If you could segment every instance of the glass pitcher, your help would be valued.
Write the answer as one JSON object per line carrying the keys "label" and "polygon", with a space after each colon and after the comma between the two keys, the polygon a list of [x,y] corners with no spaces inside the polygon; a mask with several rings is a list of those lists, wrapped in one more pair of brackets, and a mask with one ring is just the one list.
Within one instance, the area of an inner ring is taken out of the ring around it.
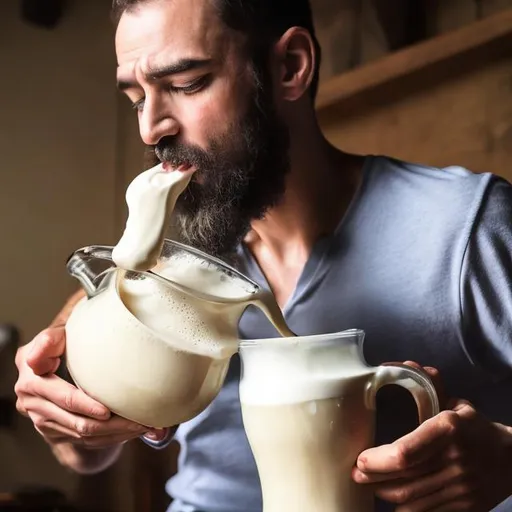
{"label": "glass pitcher", "polygon": [[263,492],[263,512],[303,511],[340,512],[373,512],[373,495],[370,488],[353,483],[351,476],[352,469],[359,454],[373,445],[376,393],[383,385],[396,384],[409,390],[416,401],[421,422],[438,413],[439,405],[435,389],[426,373],[401,365],[385,365],[370,368],[364,361],[361,350],[365,332],[358,330],[348,330],[340,333],[299,337],[242,341],[239,348],[242,364],[240,395],[244,427],[255,458]]}
{"label": "glass pitcher", "polygon": [[[66,263],[69,273],[80,281],[87,294],[75,307],[66,325],[67,345],[66,351],[68,371],[77,386],[119,415],[149,427],[161,428],[173,426],[190,419],[207,407],[220,390],[226,374],[230,358],[238,349],[238,320],[248,304],[259,302],[266,292],[239,272],[221,261],[180,243],[166,240],[158,265],[151,272],[127,271],[117,268],[112,260],[112,246],[90,246],[74,252]],[[186,262],[194,264],[195,272],[207,277],[213,272],[221,284],[228,282],[236,294],[213,295],[200,290],[200,282],[174,281],[164,272],[171,262],[177,270]],[[279,315],[281,311],[271,311],[272,315]]]}

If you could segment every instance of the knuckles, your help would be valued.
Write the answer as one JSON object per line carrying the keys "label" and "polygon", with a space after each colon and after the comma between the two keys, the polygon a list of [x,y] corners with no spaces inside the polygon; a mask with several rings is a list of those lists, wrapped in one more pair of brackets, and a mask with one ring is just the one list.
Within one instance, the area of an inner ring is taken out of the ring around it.
{"label": "knuckles", "polygon": [[32,419],[34,427],[41,433],[45,430],[46,424],[46,419],[42,417],[37,417]]}
{"label": "knuckles", "polygon": [[75,407],[76,403],[76,397],[77,399],[76,390],[74,389],[68,389],[64,394],[62,400],[65,408],[69,411],[73,411]]}
{"label": "knuckles", "polygon": [[94,436],[98,430],[98,425],[93,422],[86,419],[78,419],[75,425],[75,429],[79,436],[83,438],[88,438]]}
{"label": "knuckles", "polygon": [[391,491],[387,497],[387,499],[390,501],[397,504],[405,504],[413,500],[415,496],[414,495],[413,490],[409,487],[401,487]]}
{"label": "knuckles", "polygon": [[440,412],[436,419],[436,427],[442,430],[447,437],[452,439],[457,438],[460,432],[462,426],[462,422],[460,416],[455,411],[449,410]]}
{"label": "knuckles", "polygon": [[401,443],[397,443],[394,447],[394,453],[391,455],[394,460],[394,466],[398,471],[402,471],[408,469],[410,464],[409,455],[408,451],[405,445]]}
{"label": "knuckles", "polygon": [[34,388],[34,384],[30,378],[25,378],[20,376],[16,382],[14,386],[14,391],[19,401],[23,402],[25,397],[36,394]]}
{"label": "knuckles", "polygon": [[19,413],[24,416],[28,416],[28,414],[26,409],[23,405],[20,399],[18,398],[15,405],[18,412]]}

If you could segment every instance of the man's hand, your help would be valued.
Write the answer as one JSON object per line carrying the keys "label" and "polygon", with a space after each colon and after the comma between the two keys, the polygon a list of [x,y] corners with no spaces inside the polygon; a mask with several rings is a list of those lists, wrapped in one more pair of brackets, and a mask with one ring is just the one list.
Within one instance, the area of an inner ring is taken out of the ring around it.
{"label": "man's hand", "polygon": [[364,485],[371,485],[379,498],[398,504],[395,512],[488,512],[512,494],[512,429],[499,424],[493,424],[477,413],[471,404],[465,401],[459,400],[453,402],[449,409],[426,421],[414,431],[391,444],[369,449],[360,454],[353,472],[353,480]]}
{"label": "man's hand", "polygon": [[[19,373],[19,377],[15,387],[18,411],[31,419],[37,431],[51,444],[68,443],[87,448],[99,448],[115,446],[146,433],[151,429],[111,414],[109,410],[77,388],[54,374],[58,367],[65,350],[65,328],[60,326],[47,329],[39,334],[28,344],[19,349],[15,359]],[[163,436],[162,431],[152,432],[156,437]]]}

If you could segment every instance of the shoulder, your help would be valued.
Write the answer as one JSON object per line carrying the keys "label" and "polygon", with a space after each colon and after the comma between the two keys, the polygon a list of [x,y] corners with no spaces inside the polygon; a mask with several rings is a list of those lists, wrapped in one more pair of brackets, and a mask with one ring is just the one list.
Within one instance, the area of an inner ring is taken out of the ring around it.
{"label": "shoulder", "polygon": [[465,248],[460,275],[460,294],[463,334],[468,351],[473,353],[474,359],[493,371],[497,378],[509,374],[512,367],[512,185],[504,179],[490,174],[489,181],[472,224]]}
{"label": "shoulder", "polygon": [[487,173],[476,173],[467,168],[457,165],[452,165],[444,167],[436,167],[414,162],[406,161],[386,156],[370,156],[367,165],[368,172],[374,175],[380,176],[400,178],[407,178],[425,184],[431,183],[436,184],[440,187],[452,185],[462,187],[467,187],[471,188],[486,183],[492,179],[494,175]]}
{"label": "shoulder", "polygon": [[[495,175],[490,174],[489,181],[482,199],[481,209],[479,221],[485,223],[498,227],[503,220],[511,221],[512,211],[512,184],[506,180]],[[509,234],[512,230],[512,225],[508,223],[500,228],[504,230]]]}
{"label": "shoulder", "polygon": [[465,257],[466,269],[469,273],[481,273],[487,276],[496,271],[499,277],[504,277],[503,267],[507,267],[507,287],[512,283],[512,186],[508,181],[490,174],[490,179],[478,207],[468,234],[467,244]]}
{"label": "shoulder", "polygon": [[434,203],[440,206],[445,202],[447,206],[478,209],[482,203],[490,203],[491,208],[494,203],[503,203],[510,199],[512,192],[512,184],[492,173],[476,173],[464,167],[455,165],[444,167],[437,167],[404,161],[385,156],[370,156],[367,161],[365,172],[365,177],[369,184],[378,186],[380,191],[386,190],[394,194],[403,193],[405,198]]}

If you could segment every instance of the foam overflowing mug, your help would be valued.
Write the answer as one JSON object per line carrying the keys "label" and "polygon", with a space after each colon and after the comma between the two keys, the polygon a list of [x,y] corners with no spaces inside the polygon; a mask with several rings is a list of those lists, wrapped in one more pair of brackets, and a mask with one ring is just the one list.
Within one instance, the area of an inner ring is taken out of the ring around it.
{"label": "foam overflowing mug", "polygon": [[119,415],[147,426],[160,428],[173,426],[192,418],[208,406],[221,389],[231,357],[238,349],[238,322],[245,308],[251,304],[261,308],[283,336],[293,335],[286,326],[280,310],[271,294],[225,263],[202,252],[174,241],[165,240],[156,265],[149,271],[130,271],[117,267],[112,260],[113,246],[90,246],[74,252],[66,263],[69,273],[80,280],[87,294],[75,307],[66,325],[67,346],[66,353],[68,370],[75,383],[88,394]]}
{"label": "foam overflowing mug", "polygon": [[403,365],[388,365],[369,367],[364,361],[361,350],[365,332],[358,330],[350,330],[334,334],[242,341],[239,348],[242,364],[240,395],[244,427],[255,458],[263,492],[263,512],[295,511],[300,512],[373,512],[373,495],[370,488],[354,483],[351,478],[352,469],[359,454],[373,445],[375,401],[376,392],[384,385],[397,384],[409,390],[416,401],[421,422],[438,413],[439,405],[435,389],[425,373]]}

